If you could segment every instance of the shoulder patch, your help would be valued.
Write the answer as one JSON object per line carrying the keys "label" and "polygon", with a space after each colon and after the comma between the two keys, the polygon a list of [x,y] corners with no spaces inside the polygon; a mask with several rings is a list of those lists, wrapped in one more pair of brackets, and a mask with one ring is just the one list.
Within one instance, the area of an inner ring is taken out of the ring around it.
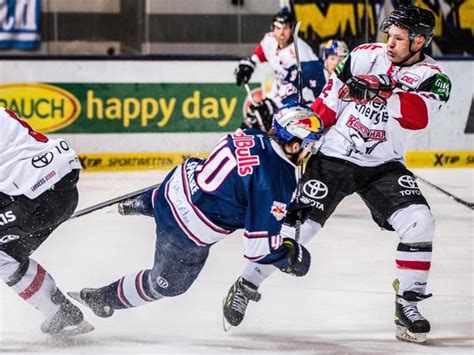
{"label": "shoulder patch", "polygon": [[435,75],[435,79],[431,87],[430,92],[440,96],[440,97],[443,101],[447,101],[449,99],[451,88],[451,82],[449,78],[444,74],[440,73],[436,73]]}

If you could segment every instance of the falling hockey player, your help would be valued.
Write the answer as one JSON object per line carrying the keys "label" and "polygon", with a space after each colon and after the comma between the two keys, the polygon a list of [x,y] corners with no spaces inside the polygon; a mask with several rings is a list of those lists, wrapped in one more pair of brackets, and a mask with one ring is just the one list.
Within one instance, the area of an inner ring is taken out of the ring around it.
{"label": "falling hockey player", "polygon": [[75,152],[63,139],[51,139],[40,133],[36,132],[14,112],[0,107],[0,270],[0,278],[23,299],[43,313],[47,318],[40,327],[43,332],[53,336],[68,336],[88,332],[94,329],[90,324],[84,321],[82,312],[64,296],[49,273],[30,256],[62,222],[66,221],[73,212],[78,202],[77,183],[81,166]]}
{"label": "falling hockey player", "polygon": [[119,207],[122,214],[139,214],[154,216],[156,224],[156,244],[153,268],[131,273],[108,285],[100,288],[84,288],[78,293],[68,293],[74,298],[91,308],[98,317],[111,317],[115,310],[140,306],[165,297],[177,296],[186,292],[203,268],[212,245],[223,239],[235,230],[244,229],[243,241],[245,258],[259,264],[270,264],[284,272],[297,276],[305,276],[310,266],[310,256],[306,249],[293,239],[284,239],[279,235],[282,223],[289,210],[291,200],[294,194],[297,182],[296,168],[310,152],[312,146],[319,137],[322,130],[321,122],[308,107],[297,103],[282,108],[275,114],[274,128],[270,134],[255,130],[246,130],[225,136],[220,140],[207,160],[190,158],[170,172],[158,189],[150,190],[135,198],[122,202]]}
{"label": "falling hockey player", "polygon": [[[400,239],[395,258],[397,273],[394,283],[396,336],[399,340],[423,343],[431,327],[418,309],[418,302],[430,297],[426,290],[430,267],[435,226],[434,217],[413,176],[404,163],[406,142],[411,132],[426,128],[430,120],[449,98],[451,86],[450,81],[436,61],[423,53],[433,37],[435,18],[430,11],[412,6],[396,9],[381,25],[381,31],[388,34],[388,44],[378,43],[364,44],[357,47],[339,66],[311,107],[323,121],[326,131],[319,152],[309,159],[303,178],[301,200],[312,206],[308,221],[301,226],[301,242],[306,243],[317,234],[342,200],[353,193],[358,193],[369,209],[375,222],[382,228],[395,231]],[[249,304],[245,289],[251,287],[255,291],[274,270],[272,266],[248,262],[243,271],[242,275],[230,289],[227,298],[233,297],[239,300],[236,304]],[[224,306],[224,315],[234,326],[241,324],[247,307],[236,306],[233,312]],[[282,229],[282,235],[287,238],[295,234],[295,229],[285,225]]]}

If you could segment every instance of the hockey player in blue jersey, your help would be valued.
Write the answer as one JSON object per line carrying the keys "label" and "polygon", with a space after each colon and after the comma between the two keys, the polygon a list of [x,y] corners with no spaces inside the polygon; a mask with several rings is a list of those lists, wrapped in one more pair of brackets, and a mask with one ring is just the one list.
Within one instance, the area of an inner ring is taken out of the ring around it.
{"label": "hockey player in blue jersey", "polygon": [[125,201],[121,204],[122,214],[139,214],[154,216],[156,224],[156,247],[153,268],[131,273],[108,285],[100,288],[84,288],[78,293],[68,293],[74,298],[91,308],[98,317],[110,317],[115,310],[139,306],[166,297],[176,296],[186,292],[203,268],[212,245],[240,228],[244,230],[243,242],[245,258],[261,264],[273,264],[282,271],[297,276],[305,276],[310,266],[310,253],[294,239],[282,239],[280,232],[283,220],[287,216],[297,183],[296,168],[310,152],[313,144],[319,138],[322,131],[321,122],[310,109],[301,104],[291,104],[280,109],[275,115],[273,130],[269,133],[251,129],[229,134],[222,138],[206,160],[191,158],[175,168],[168,174],[158,189],[151,190],[135,198]]}
{"label": "hockey player in blue jersey", "polygon": [[[347,45],[344,41],[336,40],[327,40],[321,47],[321,60],[303,61],[301,65],[303,81],[303,100],[307,103],[312,103],[318,97],[327,81],[332,74],[339,63],[350,53]],[[277,98],[281,101],[277,102],[269,98],[266,98],[258,104],[249,106],[249,111],[241,127],[242,128],[260,128],[256,118],[256,110],[259,113],[267,131],[271,128],[271,118],[277,107],[293,102],[298,102],[298,84],[297,67],[295,63],[286,70],[286,76],[279,82]]]}

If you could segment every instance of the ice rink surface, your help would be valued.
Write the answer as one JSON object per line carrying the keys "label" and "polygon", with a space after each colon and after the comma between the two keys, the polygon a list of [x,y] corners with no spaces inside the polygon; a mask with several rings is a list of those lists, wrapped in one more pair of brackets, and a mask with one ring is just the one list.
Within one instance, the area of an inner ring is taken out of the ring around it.
{"label": "ice rink surface", "polygon": [[[344,200],[319,235],[309,243],[313,263],[309,274],[303,278],[296,278],[277,272],[261,286],[262,301],[249,304],[246,318],[240,326],[225,334],[222,329],[221,303],[229,287],[239,275],[243,264],[241,233],[237,233],[212,247],[209,259],[198,279],[187,293],[176,298],[161,300],[140,308],[118,311],[109,319],[96,318],[89,309],[83,309],[87,319],[97,327],[94,332],[62,341],[52,340],[38,330],[44,316],[17,297],[4,283],[0,287],[0,353],[109,353],[192,354],[196,353],[271,354],[346,354],[351,353],[470,354],[474,354],[473,263],[473,212],[423,183],[419,183],[437,219],[437,225],[429,289],[435,296],[418,304],[422,314],[431,321],[432,329],[426,346],[396,341],[393,321],[394,295],[391,285],[395,273],[394,256],[398,240],[395,233],[380,230],[372,221],[368,210],[357,195]],[[151,266],[154,252],[154,221],[146,217],[122,217],[109,208],[64,223],[33,255],[54,277],[63,291],[73,291],[108,284],[126,273]],[[83,173],[79,184],[80,196],[79,209],[162,181],[163,172],[127,173]],[[419,169],[414,172],[467,201],[474,201],[474,169]]]}

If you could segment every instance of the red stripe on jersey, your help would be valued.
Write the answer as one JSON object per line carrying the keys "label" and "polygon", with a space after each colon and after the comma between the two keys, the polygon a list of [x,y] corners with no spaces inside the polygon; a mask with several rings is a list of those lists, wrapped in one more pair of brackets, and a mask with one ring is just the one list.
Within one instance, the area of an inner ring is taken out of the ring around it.
{"label": "red stripe on jersey", "polygon": [[406,269],[417,270],[426,271],[430,270],[431,262],[427,261],[416,261],[400,260],[396,260],[397,267],[402,269]]}
{"label": "red stripe on jersey", "polygon": [[122,277],[119,282],[118,289],[118,297],[120,301],[121,301],[123,305],[129,308],[133,306],[132,305],[126,298],[124,294],[123,287],[124,277]]}
{"label": "red stripe on jersey", "polygon": [[254,257],[251,257],[244,255],[244,257],[251,261],[257,261],[263,258],[264,256],[262,255]]}
{"label": "red stripe on jersey", "polygon": [[268,232],[263,231],[261,232],[250,232],[245,230],[244,233],[244,237],[251,238],[267,238],[268,236]]}
{"label": "red stripe on jersey", "polygon": [[334,111],[326,105],[324,104],[323,99],[322,99],[318,97],[313,103],[311,106],[311,108],[318,116],[322,121],[324,126],[324,130],[330,127],[335,124],[336,120],[336,115],[335,111]]}
{"label": "red stripe on jersey", "polygon": [[33,296],[41,287],[44,281],[46,273],[45,269],[42,266],[38,264],[37,267],[37,271],[35,276],[33,280],[29,286],[23,291],[18,295],[25,300],[26,300]]}
{"label": "red stripe on jersey", "polygon": [[135,284],[137,291],[138,295],[145,301],[150,302],[155,300],[147,295],[146,295],[143,285],[142,276],[144,272],[143,270],[138,273],[136,278],[135,280]]}
{"label": "red stripe on jersey", "polygon": [[260,62],[266,62],[267,60],[267,59],[264,53],[263,48],[261,44],[259,44],[255,50],[254,49],[253,55],[255,55],[259,58]]}
{"label": "red stripe on jersey", "polygon": [[428,110],[426,105],[423,99],[416,94],[412,93],[399,92],[401,93],[397,93],[400,99],[400,107],[401,117],[399,120],[400,125],[405,129],[416,130],[422,129],[426,127],[428,123]]}

